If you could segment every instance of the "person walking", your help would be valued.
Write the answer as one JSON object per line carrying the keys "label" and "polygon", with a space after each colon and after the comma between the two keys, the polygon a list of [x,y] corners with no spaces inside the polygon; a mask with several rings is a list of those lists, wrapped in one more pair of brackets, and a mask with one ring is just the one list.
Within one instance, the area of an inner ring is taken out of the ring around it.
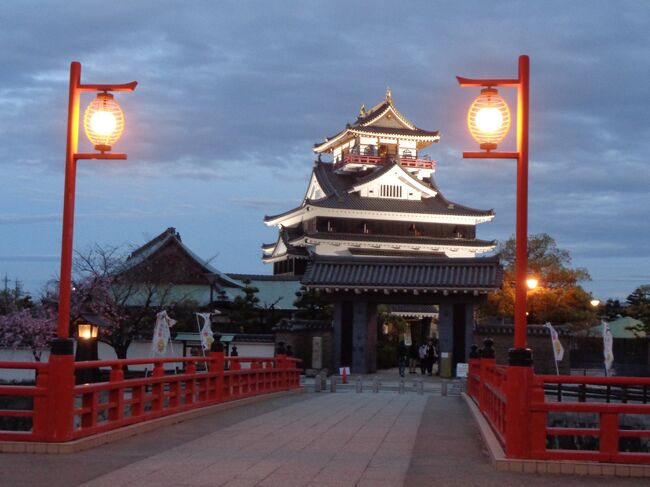
{"label": "person walking", "polygon": [[400,340],[398,347],[398,364],[400,377],[404,377],[405,370],[408,360],[408,351],[406,346],[404,340]]}

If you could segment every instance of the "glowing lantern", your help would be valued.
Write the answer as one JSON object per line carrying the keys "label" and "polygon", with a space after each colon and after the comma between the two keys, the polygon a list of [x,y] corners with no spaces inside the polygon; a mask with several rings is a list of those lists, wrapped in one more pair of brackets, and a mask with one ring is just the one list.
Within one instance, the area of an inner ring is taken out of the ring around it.
{"label": "glowing lantern", "polygon": [[109,151],[121,135],[124,128],[124,118],[123,113],[119,105],[114,99],[113,94],[105,93],[98,93],[97,97],[90,103],[85,112],[84,117],[84,127],[87,137],[97,150],[104,152]]}
{"label": "glowing lantern", "polygon": [[78,337],[82,339],[86,339],[97,338],[98,334],[99,326],[89,323],[78,323]]}
{"label": "glowing lantern", "polygon": [[538,285],[538,279],[534,278],[528,278],[526,281],[526,283],[529,289],[535,289]]}
{"label": "glowing lantern", "polygon": [[600,300],[596,299],[592,299],[591,301],[590,299],[590,304],[594,307],[595,307],[599,306],[600,302]]}
{"label": "glowing lantern", "polygon": [[481,90],[480,94],[474,101],[470,107],[468,114],[468,124],[469,130],[474,139],[479,143],[481,148],[487,150],[492,150],[496,149],[497,145],[507,134],[510,126],[510,112],[506,101],[499,95],[497,90],[493,88],[486,88]]}

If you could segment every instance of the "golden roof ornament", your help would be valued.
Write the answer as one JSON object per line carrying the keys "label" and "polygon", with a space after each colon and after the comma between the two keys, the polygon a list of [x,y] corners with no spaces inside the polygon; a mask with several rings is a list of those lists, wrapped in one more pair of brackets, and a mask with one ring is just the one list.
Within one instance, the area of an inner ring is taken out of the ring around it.
{"label": "golden roof ornament", "polygon": [[386,101],[392,104],[392,95],[390,87],[387,87],[386,92]]}
{"label": "golden roof ornament", "polygon": [[366,115],[365,103],[364,105],[362,102],[359,113],[358,118],[365,117]]}

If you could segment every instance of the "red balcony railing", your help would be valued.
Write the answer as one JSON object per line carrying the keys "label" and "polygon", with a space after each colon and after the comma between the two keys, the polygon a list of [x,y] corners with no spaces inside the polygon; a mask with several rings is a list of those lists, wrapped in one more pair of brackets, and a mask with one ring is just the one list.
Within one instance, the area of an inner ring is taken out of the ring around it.
{"label": "red balcony railing", "polygon": [[[299,360],[281,355],[269,358],[245,357],[224,357],[223,353],[211,353],[208,357],[139,359],[74,362],[71,356],[59,356],[47,363],[0,362],[0,368],[36,370],[37,376],[35,386],[0,386],[0,397],[0,440],[15,441],[65,442],[169,415],[237,399],[298,388],[300,373],[297,364]],[[108,381],[75,385],[75,372],[100,368],[109,371]],[[125,366],[148,365],[152,371],[149,376],[125,379],[123,371]],[[176,364],[183,370],[171,374],[164,369],[165,364]],[[1,404],[20,404],[11,408]],[[27,418],[20,423],[15,418]]]}
{"label": "red balcony railing", "polygon": [[402,166],[410,168],[428,169],[435,170],[435,161],[426,159],[420,159],[408,157],[402,157],[398,158],[394,155],[384,156],[371,155],[350,153],[346,153],[338,160],[334,162],[334,168],[335,170],[343,167],[349,164],[368,165],[374,166],[381,165],[398,160]]}
{"label": "red balcony railing", "polygon": [[[494,359],[471,359],[468,377],[468,395],[474,400],[504,448],[508,457],[544,460],[566,460],[637,464],[650,464],[650,403],[648,395],[650,388],[650,378],[630,377],[596,377],[535,375],[530,367],[507,367],[495,365]],[[549,386],[556,389],[556,394],[548,394]]]}

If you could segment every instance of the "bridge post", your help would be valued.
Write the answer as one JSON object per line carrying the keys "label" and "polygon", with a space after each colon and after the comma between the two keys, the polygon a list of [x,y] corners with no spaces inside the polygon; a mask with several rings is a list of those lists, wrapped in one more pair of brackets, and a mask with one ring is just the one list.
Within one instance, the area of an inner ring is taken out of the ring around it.
{"label": "bridge post", "polygon": [[34,421],[42,427],[44,441],[57,442],[63,442],[72,440],[74,411],[74,394],[75,378],[74,357],[72,353],[73,344],[71,340],[58,340],[53,343],[48,363],[47,380],[47,408],[40,408],[36,413],[39,417]]}
{"label": "bridge post", "polygon": [[214,382],[215,384],[215,388],[214,399],[218,402],[222,402],[224,394],[224,380],[225,358],[223,351],[209,351],[209,372],[218,374],[217,375]]}
{"label": "bridge post", "polygon": [[529,458],[531,451],[530,439],[531,435],[531,401],[533,393],[534,377],[533,368],[529,366],[511,366],[506,367],[506,414],[505,423],[506,434],[505,449],[507,458]]}

